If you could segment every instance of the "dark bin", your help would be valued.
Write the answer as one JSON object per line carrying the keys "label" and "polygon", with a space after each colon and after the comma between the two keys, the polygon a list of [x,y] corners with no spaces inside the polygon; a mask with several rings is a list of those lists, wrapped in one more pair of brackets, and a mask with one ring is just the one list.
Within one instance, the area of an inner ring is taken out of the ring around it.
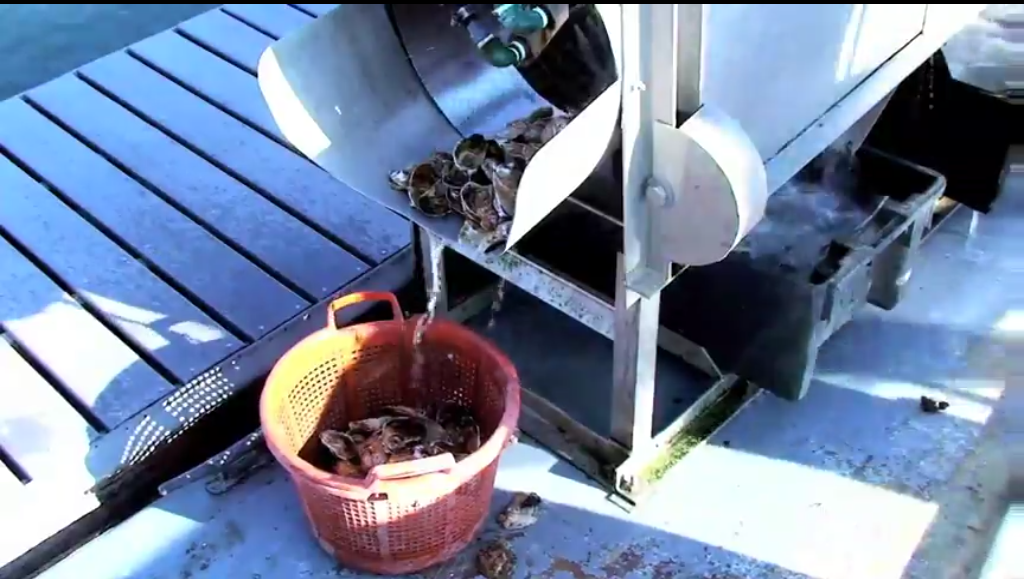
{"label": "dark bin", "polygon": [[[663,293],[662,322],[706,349],[721,369],[733,372],[786,399],[798,400],[806,394],[815,365],[819,348],[867,302],[889,310],[897,304],[911,273],[912,259],[932,221],[933,210],[945,187],[945,179],[939,173],[866,147],[857,152],[856,197],[876,199],[861,226],[841,238],[825,239],[820,247],[813,247],[814,239],[799,238],[791,240],[797,251],[819,251],[820,258],[801,269],[739,251],[714,265],[687,270]],[[752,240],[771,227],[767,217],[748,237]],[[780,198],[773,196],[769,201],[769,213]]]}

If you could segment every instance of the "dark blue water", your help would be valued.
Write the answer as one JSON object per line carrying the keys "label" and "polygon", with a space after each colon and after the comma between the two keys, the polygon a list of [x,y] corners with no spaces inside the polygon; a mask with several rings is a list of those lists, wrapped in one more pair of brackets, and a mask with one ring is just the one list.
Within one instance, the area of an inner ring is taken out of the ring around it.
{"label": "dark blue water", "polygon": [[151,35],[169,28],[182,21],[219,5],[216,4],[79,4],[0,4],[0,99],[4,99],[36,86],[104,55]]}

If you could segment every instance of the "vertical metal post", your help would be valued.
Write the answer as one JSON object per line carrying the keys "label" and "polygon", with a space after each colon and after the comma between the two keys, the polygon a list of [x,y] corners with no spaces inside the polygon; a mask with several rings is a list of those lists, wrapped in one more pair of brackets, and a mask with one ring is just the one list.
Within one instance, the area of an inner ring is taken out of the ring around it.
{"label": "vertical metal post", "polygon": [[649,443],[653,436],[653,421],[656,379],[657,346],[659,326],[660,292],[651,298],[645,298],[627,288],[624,256],[620,254],[618,261],[618,279],[615,303],[612,406],[611,413],[611,435],[614,440],[630,450],[638,449]]}
{"label": "vertical metal post", "polygon": [[654,173],[655,152],[653,134],[654,122],[676,123],[676,63],[677,5],[622,4],[622,128],[624,235],[624,253],[619,257],[615,315],[615,333],[611,433],[615,440],[634,451],[652,440],[660,298],[659,291],[646,298],[629,288],[633,277],[659,278],[658,287],[668,280],[670,265],[658,255],[647,192],[658,185],[650,180]]}

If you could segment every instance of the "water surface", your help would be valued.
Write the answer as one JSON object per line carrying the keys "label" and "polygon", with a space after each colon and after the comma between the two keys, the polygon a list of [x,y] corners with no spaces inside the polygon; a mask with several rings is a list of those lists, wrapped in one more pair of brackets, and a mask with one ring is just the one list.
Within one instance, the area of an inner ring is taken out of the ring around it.
{"label": "water surface", "polygon": [[149,36],[169,28],[182,21],[220,5],[213,4],[0,4],[0,99],[4,99],[29,89],[109,53]]}

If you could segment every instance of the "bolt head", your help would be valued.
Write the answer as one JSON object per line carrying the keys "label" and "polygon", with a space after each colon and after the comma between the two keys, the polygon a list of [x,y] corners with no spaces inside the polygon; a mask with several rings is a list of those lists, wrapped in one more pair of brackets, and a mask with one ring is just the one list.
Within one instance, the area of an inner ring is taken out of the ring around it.
{"label": "bolt head", "polygon": [[663,207],[668,204],[669,198],[668,191],[662,186],[658,184],[648,185],[645,191],[646,196],[655,206]]}

